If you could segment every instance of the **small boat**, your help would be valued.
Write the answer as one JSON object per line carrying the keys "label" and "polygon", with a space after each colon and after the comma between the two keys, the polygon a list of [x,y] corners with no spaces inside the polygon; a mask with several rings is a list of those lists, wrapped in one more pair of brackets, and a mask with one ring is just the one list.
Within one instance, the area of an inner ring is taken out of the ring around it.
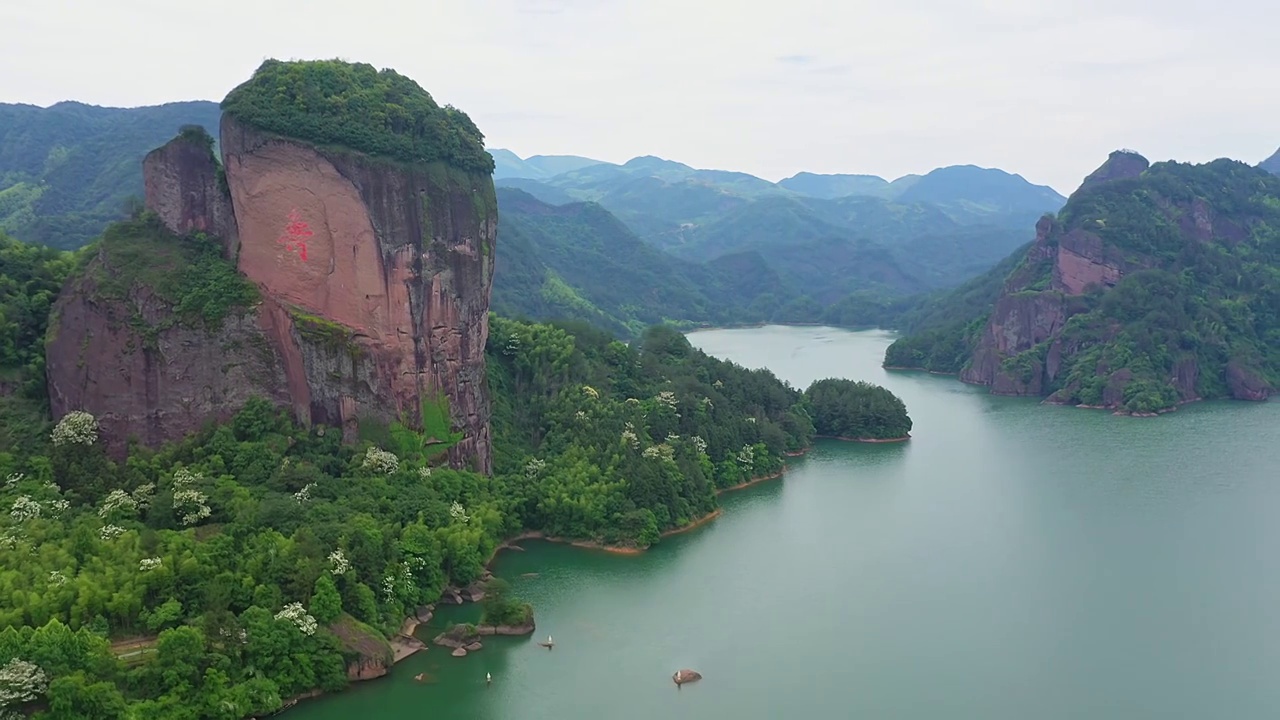
{"label": "small boat", "polygon": [[487,672],[486,675],[486,683],[491,685],[492,679],[491,673]]}
{"label": "small boat", "polygon": [[547,641],[538,644],[549,649],[553,648],[554,644],[553,638],[549,634]]}

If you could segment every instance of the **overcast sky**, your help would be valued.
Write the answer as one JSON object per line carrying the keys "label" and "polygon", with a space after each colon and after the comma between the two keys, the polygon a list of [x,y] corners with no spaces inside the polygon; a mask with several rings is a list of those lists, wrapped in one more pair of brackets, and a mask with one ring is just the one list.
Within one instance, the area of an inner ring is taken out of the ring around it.
{"label": "overcast sky", "polygon": [[1155,160],[1203,161],[1225,156],[1257,163],[1280,146],[1280,4],[1272,0],[624,0],[227,0],[199,3],[151,0],[0,0],[0,101],[47,105],[65,98],[118,107],[191,99],[219,100],[267,58],[304,59],[339,57],[395,69],[415,79],[437,99],[467,111],[494,146],[522,154],[578,154],[615,162],[650,153],[700,167],[746,171],[773,180],[801,171],[879,174],[888,178],[961,162],[1002,168],[1068,193],[1114,149],[1127,146]]}

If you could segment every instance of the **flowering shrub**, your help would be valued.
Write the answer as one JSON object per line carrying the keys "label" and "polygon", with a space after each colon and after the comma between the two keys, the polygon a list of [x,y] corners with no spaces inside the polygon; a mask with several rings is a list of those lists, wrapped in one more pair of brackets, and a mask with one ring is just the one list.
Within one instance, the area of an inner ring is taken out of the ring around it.
{"label": "flowering shrub", "polygon": [[100,530],[100,536],[101,540],[106,541],[114,540],[122,535],[126,530],[122,527],[115,525],[110,524],[103,526]]}
{"label": "flowering shrub", "polygon": [[293,496],[296,502],[301,503],[308,501],[311,497],[311,492],[315,487],[317,483],[309,483],[302,488],[297,492]]}
{"label": "flowering shrub", "polygon": [[120,489],[110,491],[104,500],[102,506],[98,512],[99,517],[105,519],[109,517],[135,513],[138,508],[138,503],[131,495]]}
{"label": "flowering shrub", "polygon": [[362,468],[369,469],[386,474],[394,473],[399,467],[399,459],[395,454],[376,447],[370,447],[367,451],[364,459],[362,463]]}
{"label": "flowering shrub", "polygon": [[185,525],[192,525],[205,518],[210,516],[211,510],[207,503],[207,497],[200,491],[193,486],[202,479],[202,475],[191,471],[184,467],[175,472],[173,480],[174,493],[173,498],[173,505],[175,512],[180,513],[180,522]]}
{"label": "flowering shrub", "polygon": [[432,473],[432,469],[428,466],[423,466],[418,469],[418,473],[420,478],[425,479],[430,477]]}
{"label": "flowering shrub", "polygon": [[470,518],[466,513],[465,508],[460,503],[455,501],[452,504],[450,508],[450,514],[453,519],[466,524]]}
{"label": "flowering shrub", "polygon": [[69,444],[93,445],[98,438],[98,424],[93,415],[83,411],[72,411],[61,418],[52,432],[51,437],[52,443],[56,446],[61,446]]}
{"label": "flowering shrub", "polygon": [[140,571],[147,572],[160,568],[162,565],[162,559],[158,557],[153,557],[149,558],[145,558],[140,561],[139,567]]}
{"label": "flowering shrub", "polygon": [[18,497],[14,502],[10,513],[12,518],[17,522],[22,522],[36,518],[40,516],[42,511],[42,506],[28,496],[24,495]]}
{"label": "flowering shrub", "polygon": [[707,451],[708,445],[706,440],[699,436],[692,436],[690,439],[699,454],[705,454]]}
{"label": "flowering shrub", "polygon": [[634,449],[638,448],[639,444],[639,439],[634,430],[634,425],[627,421],[621,434],[621,440]]}
{"label": "flowering shrub", "polygon": [[528,479],[532,479],[537,477],[545,467],[545,461],[538,458],[532,458],[526,463],[525,470],[525,474]]}
{"label": "flowering shrub", "polygon": [[340,576],[346,573],[350,568],[350,563],[341,549],[337,549],[330,554],[328,558],[330,563],[330,568],[333,575]]}
{"label": "flowering shrub", "polygon": [[646,458],[654,459],[658,459],[666,461],[674,461],[674,448],[666,443],[660,443],[660,444],[648,447],[643,451],[642,456]]}
{"label": "flowering shrub", "polygon": [[737,455],[737,459],[740,464],[750,467],[754,465],[754,448],[750,445],[744,445],[741,451]]}
{"label": "flowering shrub", "polygon": [[286,620],[295,624],[302,633],[309,636],[314,634],[318,626],[316,619],[305,610],[301,603],[297,602],[293,602],[288,604],[279,612],[274,616],[276,620]]}
{"label": "flowering shrub", "polygon": [[582,390],[584,394],[593,399],[599,399],[599,392],[592,387],[588,386],[583,386]]}
{"label": "flowering shrub", "polygon": [[48,580],[49,584],[55,586],[63,586],[67,581],[66,577],[60,570],[54,570],[49,572]]}

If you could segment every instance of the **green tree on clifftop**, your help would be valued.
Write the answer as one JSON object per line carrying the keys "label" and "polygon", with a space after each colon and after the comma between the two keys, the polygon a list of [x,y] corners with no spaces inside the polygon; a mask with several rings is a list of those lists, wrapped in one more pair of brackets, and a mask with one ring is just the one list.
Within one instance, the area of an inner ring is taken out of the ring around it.
{"label": "green tree on clifftop", "polygon": [[262,130],[323,145],[334,145],[407,162],[442,162],[462,169],[491,174],[495,164],[483,144],[483,135],[466,113],[447,105],[442,107],[416,82],[390,69],[377,70],[372,65],[335,60],[286,62],[272,59],[264,62],[249,80],[232,90],[221,103],[222,111]]}

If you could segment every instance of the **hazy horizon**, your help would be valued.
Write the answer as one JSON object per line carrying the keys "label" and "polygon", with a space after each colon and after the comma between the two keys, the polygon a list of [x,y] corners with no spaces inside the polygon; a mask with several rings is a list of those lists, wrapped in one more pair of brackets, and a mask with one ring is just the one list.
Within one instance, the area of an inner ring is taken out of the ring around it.
{"label": "hazy horizon", "polygon": [[573,154],[615,163],[650,154],[703,168],[741,171],[774,181],[802,172],[876,175],[889,179],[951,165],[999,168],[1067,194],[1113,150],[1130,146],[1154,161],[1200,162],[1226,156],[1256,165],[1280,145],[1272,120],[1280,111],[1280,97],[1262,91],[1280,70],[1280,54],[1269,51],[1280,8],[1258,0],[1229,0],[1207,14],[1202,4],[1176,0],[1153,6],[1139,0],[1080,0],[1067,7],[1044,0],[910,0],[890,6],[863,1],[840,6],[802,0],[750,10],[723,1],[689,5],[662,0],[633,5],[611,0],[495,0],[413,7],[377,0],[355,7],[325,0],[293,5],[226,0],[216,13],[147,0],[73,7],[69,0],[17,0],[0,13],[11,34],[0,53],[8,72],[0,101],[46,106],[65,100],[127,108],[205,98],[219,100],[268,57],[287,59],[341,58],[392,68],[416,80],[438,100],[466,111],[486,135],[486,145],[525,156]]}

